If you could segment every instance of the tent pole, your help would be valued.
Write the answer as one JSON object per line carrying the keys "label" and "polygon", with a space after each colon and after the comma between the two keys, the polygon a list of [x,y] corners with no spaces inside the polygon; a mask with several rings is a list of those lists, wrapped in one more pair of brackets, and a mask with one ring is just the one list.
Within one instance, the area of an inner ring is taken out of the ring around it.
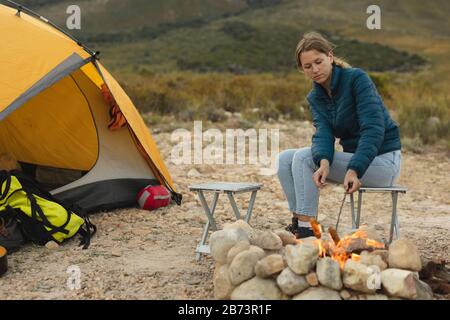
{"label": "tent pole", "polygon": [[61,32],[67,36],[75,42],[87,52],[92,56],[97,59],[98,59],[98,55],[101,54],[97,51],[94,51],[83,44],[67,32],[53,23],[51,21],[35,12],[15,2],[10,0],[0,0],[9,4],[14,8],[18,10],[17,14],[16,15],[20,17],[20,12],[24,12],[36,18],[41,20]]}

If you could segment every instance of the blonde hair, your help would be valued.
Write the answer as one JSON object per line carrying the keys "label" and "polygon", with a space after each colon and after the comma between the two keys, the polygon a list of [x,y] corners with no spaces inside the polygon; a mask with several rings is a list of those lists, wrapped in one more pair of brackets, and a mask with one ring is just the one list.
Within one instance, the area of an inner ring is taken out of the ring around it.
{"label": "blonde hair", "polygon": [[[296,58],[297,66],[300,71],[303,71],[300,57],[302,53],[307,51],[314,50],[328,55],[336,46],[319,33],[317,32],[309,32],[304,34],[302,38],[297,45],[296,50]],[[347,68],[351,67],[349,63],[347,63],[344,59],[334,56],[334,64],[335,64],[343,68]]]}

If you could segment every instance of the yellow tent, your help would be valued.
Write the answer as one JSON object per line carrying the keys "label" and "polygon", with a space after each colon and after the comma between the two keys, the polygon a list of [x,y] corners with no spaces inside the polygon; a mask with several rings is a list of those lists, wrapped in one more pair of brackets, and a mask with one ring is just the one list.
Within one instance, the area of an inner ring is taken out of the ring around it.
{"label": "yellow tent", "polygon": [[12,6],[0,5],[0,33],[2,37],[0,84],[0,154],[6,153],[17,159],[25,171],[44,183],[45,178],[53,184],[51,191],[56,197],[66,201],[75,202],[89,211],[134,205],[139,190],[149,184],[164,184],[172,193],[172,198],[179,204],[182,195],[176,193],[173,182],[154,141],[143,120],[130,99],[118,83],[98,61],[94,53],[45,19],[26,9]]}

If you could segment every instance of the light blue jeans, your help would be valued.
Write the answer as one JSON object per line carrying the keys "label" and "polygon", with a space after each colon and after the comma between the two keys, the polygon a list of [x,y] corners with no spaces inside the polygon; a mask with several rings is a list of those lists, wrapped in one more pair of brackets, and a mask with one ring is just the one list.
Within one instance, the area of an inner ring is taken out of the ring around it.
{"label": "light blue jeans", "polygon": [[[280,153],[278,157],[278,176],[283,190],[287,198],[289,210],[294,213],[316,217],[318,208],[319,190],[313,180],[313,174],[319,168],[314,162],[312,157],[311,148],[307,148],[286,150]],[[388,187],[393,185],[399,177],[401,168],[401,150],[390,152],[375,157],[362,178],[360,179],[362,186],[369,187]],[[327,180],[337,183],[343,183],[346,173],[348,164],[354,153],[339,152],[335,151],[333,160]]]}

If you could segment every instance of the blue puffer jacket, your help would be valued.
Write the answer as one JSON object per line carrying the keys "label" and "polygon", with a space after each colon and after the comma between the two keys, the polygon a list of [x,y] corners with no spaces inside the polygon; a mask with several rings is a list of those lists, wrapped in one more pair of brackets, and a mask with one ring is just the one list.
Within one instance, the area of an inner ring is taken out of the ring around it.
{"label": "blue puffer jacket", "polygon": [[343,147],[344,152],[354,153],[347,167],[356,171],[359,178],[363,176],[373,159],[378,155],[401,149],[399,127],[391,118],[374,84],[366,72],[358,68],[342,68],[333,64],[331,83],[331,98],[322,86],[314,82],[314,87],[307,97],[313,116],[313,121],[316,131],[312,139],[312,153],[315,164],[320,165],[321,159],[328,159],[331,166],[333,159],[335,138],[340,138],[340,143]]}

